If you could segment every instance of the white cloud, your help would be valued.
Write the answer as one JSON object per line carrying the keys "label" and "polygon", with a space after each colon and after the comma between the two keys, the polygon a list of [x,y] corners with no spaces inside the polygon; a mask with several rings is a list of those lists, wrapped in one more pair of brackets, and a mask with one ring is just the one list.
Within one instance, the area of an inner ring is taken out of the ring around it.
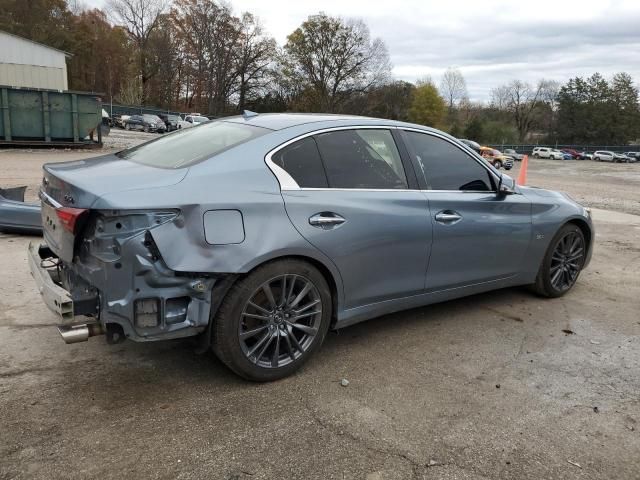
{"label": "white cloud", "polygon": [[[640,82],[640,0],[583,1],[573,0],[540,0],[525,2],[502,0],[426,2],[422,0],[401,0],[382,2],[367,0],[324,0],[320,2],[285,0],[229,0],[234,12],[250,11],[259,17],[267,30],[282,44],[288,35],[310,15],[322,11],[332,15],[362,18],[369,26],[373,35],[383,39],[388,47],[396,78],[412,81],[429,74],[436,80],[448,66],[456,66],[463,72],[472,99],[488,99],[490,88],[515,78],[534,82],[543,77],[563,81],[578,75],[585,76],[597,71],[609,76],[618,71],[626,71]],[[83,0],[88,5],[102,6],[106,0]]]}

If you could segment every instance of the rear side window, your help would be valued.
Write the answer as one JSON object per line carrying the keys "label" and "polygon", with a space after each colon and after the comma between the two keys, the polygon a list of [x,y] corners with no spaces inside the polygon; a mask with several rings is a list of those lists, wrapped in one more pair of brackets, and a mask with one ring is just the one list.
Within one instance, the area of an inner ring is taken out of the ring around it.
{"label": "rear side window", "polygon": [[326,171],[329,187],[351,189],[359,188],[366,189],[404,189],[408,188],[406,177],[398,151],[391,132],[383,129],[356,129],[328,132],[315,137]]}
{"label": "rear side window", "polygon": [[301,188],[325,188],[329,186],[315,140],[311,137],[307,137],[292,144],[280,150],[273,155],[271,159],[273,162],[287,172],[296,182]]}
{"label": "rear side window", "polygon": [[121,158],[146,165],[162,168],[179,168],[188,166],[213,156],[235,146],[270,132],[270,130],[254,126],[220,121],[205,123],[193,128],[179,130],[173,133],[161,137],[155,140],[116,154]]}
{"label": "rear side window", "polygon": [[428,134],[407,131],[403,132],[411,154],[414,158],[418,167],[423,174],[429,190],[434,190],[491,191],[493,186],[489,172],[476,161],[464,152],[446,140]]}

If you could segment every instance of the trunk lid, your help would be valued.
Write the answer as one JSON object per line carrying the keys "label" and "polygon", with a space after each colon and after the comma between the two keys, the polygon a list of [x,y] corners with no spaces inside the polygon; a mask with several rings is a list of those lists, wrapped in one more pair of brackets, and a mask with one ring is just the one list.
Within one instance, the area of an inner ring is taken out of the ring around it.
{"label": "trunk lid", "polygon": [[74,232],[64,226],[59,214],[68,209],[91,209],[93,204],[104,195],[133,190],[164,187],[177,184],[185,177],[188,169],[163,169],[140,164],[120,158],[114,154],[84,160],[45,164],[43,168],[44,174],[41,190],[43,234],[46,242],[54,253],[65,262],[72,262],[76,238],[81,233],[82,223],[77,226]]}

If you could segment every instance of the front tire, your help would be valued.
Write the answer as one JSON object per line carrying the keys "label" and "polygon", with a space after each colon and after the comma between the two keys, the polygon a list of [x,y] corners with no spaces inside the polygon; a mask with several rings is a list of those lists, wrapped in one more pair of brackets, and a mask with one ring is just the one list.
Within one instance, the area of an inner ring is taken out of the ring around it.
{"label": "front tire", "polygon": [[498,161],[494,162],[494,166],[497,170],[498,169],[502,168],[502,163],[501,161]]}
{"label": "front tire", "polygon": [[293,259],[285,259],[272,262],[259,267],[236,282],[225,297],[214,320],[214,326],[212,347],[217,356],[233,371],[247,380],[262,382],[281,379],[295,372],[319,349],[329,328],[332,314],[332,303],[331,292],[323,275],[309,263]]}
{"label": "front tire", "polygon": [[584,264],[586,252],[586,242],[581,229],[576,224],[566,224],[556,233],[549,246],[540,266],[533,290],[540,295],[552,298],[557,298],[567,293],[575,284]]}

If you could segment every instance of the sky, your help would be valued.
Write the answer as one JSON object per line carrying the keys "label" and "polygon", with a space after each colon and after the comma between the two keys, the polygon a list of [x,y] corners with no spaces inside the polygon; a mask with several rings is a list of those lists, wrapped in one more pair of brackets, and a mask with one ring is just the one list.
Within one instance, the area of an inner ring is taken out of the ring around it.
{"label": "sky", "polygon": [[[458,68],[465,77],[470,99],[476,101],[488,101],[492,88],[517,78],[534,84],[541,78],[563,82],[575,76],[588,76],[597,71],[610,78],[616,72],[627,71],[640,83],[640,0],[539,0],[524,2],[516,0],[482,0],[472,1],[450,0],[433,1],[417,0],[368,1],[362,0],[227,0],[236,14],[248,11],[259,17],[266,30],[282,45],[286,42],[286,37],[310,15],[322,11],[331,15],[365,20],[373,37],[379,37],[385,42],[393,65],[393,76],[398,79],[413,81],[429,76],[438,84],[443,72],[449,67]],[[102,7],[106,0],[80,0],[88,7]]]}

